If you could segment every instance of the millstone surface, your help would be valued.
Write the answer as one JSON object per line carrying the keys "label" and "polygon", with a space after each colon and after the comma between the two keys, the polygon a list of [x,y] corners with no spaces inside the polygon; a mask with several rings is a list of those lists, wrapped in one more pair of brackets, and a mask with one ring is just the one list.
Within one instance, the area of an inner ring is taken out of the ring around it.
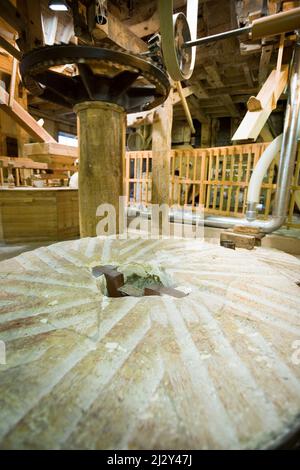
{"label": "millstone surface", "polygon": [[[265,448],[277,445],[300,425],[300,366],[295,359],[295,341],[300,340],[300,289],[296,284],[300,279],[300,261],[294,257],[275,250],[258,248],[251,252],[244,250],[231,250],[205,242],[191,241],[101,240],[96,237],[47,246],[0,263],[0,340],[6,343],[6,365],[0,365],[0,448],[109,449],[213,449]],[[190,290],[188,297],[180,299],[172,297],[108,298],[103,295],[90,269],[94,265],[114,263],[120,264],[129,262],[154,263],[164,269],[178,287]]]}

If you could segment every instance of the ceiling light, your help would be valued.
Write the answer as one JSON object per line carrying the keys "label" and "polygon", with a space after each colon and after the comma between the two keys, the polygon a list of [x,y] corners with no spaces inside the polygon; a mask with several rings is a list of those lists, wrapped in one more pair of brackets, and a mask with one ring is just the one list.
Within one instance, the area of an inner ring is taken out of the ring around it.
{"label": "ceiling light", "polygon": [[65,0],[49,0],[49,1],[48,5],[51,10],[56,11],[68,11],[68,6]]}

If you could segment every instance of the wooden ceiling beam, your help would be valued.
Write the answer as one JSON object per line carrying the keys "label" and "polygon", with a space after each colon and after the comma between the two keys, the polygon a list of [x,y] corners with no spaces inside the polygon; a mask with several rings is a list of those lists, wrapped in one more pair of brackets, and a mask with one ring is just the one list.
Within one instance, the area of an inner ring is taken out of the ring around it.
{"label": "wooden ceiling beam", "polygon": [[244,63],[242,67],[243,69],[244,75],[246,79],[247,85],[248,83],[249,88],[253,88],[254,87],[254,83],[252,78],[252,74],[250,70],[249,65],[246,63]]}
{"label": "wooden ceiling beam", "polygon": [[74,113],[74,119],[69,118],[71,117],[65,118],[59,114],[55,113],[50,113],[42,111],[44,110],[38,109],[29,109],[31,115],[37,118],[41,118],[59,123],[63,125],[66,125],[73,129],[74,133],[76,133],[77,129],[76,117]]}
{"label": "wooden ceiling beam", "polygon": [[16,7],[8,0],[1,0],[0,17],[3,18],[6,23],[10,26],[17,32],[20,34],[24,31],[26,30],[26,24],[20,13]]}
{"label": "wooden ceiling beam", "polygon": [[200,82],[193,84],[194,93],[193,94],[199,99],[208,99],[209,97],[208,93],[207,92],[203,86]]}
{"label": "wooden ceiling beam", "polygon": [[239,127],[231,140],[241,140],[254,139],[256,140],[263,127],[267,121],[272,111],[276,105],[274,102],[274,95],[279,98],[288,81],[288,66],[284,66],[280,73],[280,79],[278,84],[276,77],[276,70],[272,71],[256,98],[253,97],[260,106],[256,110],[247,112]]}
{"label": "wooden ceiling beam", "polygon": [[205,65],[204,68],[207,75],[207,82],[212,86],[215,88],[222,87],[224,86],[224,84],[218,71],[216,64],[211,64],[213,65]]}
{"label": "wooden ceiling beam", "polygon": [[251,88],[243,87],[238,87],[229,86],[221,88],[209,89],[207,90],[210,97],[214,97],[218,95],[229,94],[232,96],[235,95],[245,95],[247,94],[249,96],[253,94],[257,94],[258,88],[258,87]]}
{"label": "wooden ceiling beam", "polygon": [[8,52],[8,53],[19,61],[20,61],[22,56],[21,52],[17,49],[8,41],[3,37],[0,34],[0,47],[1,47]]}
{"label": "wooden ceiling beam", "polygon": [[191,112],[192,116],[197,119],[198,119],[199,122],[203,123],[207,123],[209,122],[209,118],[208,117],[199,107],[197,98],[195,96],[191,95],[188,99],[189,102],[192,107]]}
{"label": "wooden ceiling beam", "polygon": [[55,139],[44,129],[38,124],[35,120],[18,102],[14,100],[10,103],[9,95],[0,85],[0,108],[4,111],[11,117],[30,135],[38,141],[41,142],[55,142]]}
{"label": "wooden ceiling beam", "polygon": [[44,36],[42,24],[41,4],[41,0],[17,0],[17,8],[23,19],[25,19],[26,24],[26,28],[20,35],[18,42],[21,50],[26,52],[30,50],[44,45]]}
{"label": "wooden ceiling beam", "polygon": [[97,41],[98,40],[108,39],[119,46],[130,52],[135,53],[148,52],[148,45],[141,39],[135,34],[123,23],[117,18],[108,11],[107,16],[107,23],[104,25],[99,25],[97,24],[92,33],[93,38]]}
{"label": "wooden ceiling beam", "polygon": [[273,46],[272,44],[268,44],[264,46],[263,45],[262,49],[259,67],[259,74],[258,78],[260,87],[264,83],[269,73],[269,65],[270,63],[273,50]]}
{"label": "wooden ceiling beam", "polygon": [[224,94],[222,97],[222,101],[225,107],[228,111],[231,117],[240,117],[240,113],[239,110],[235,104],[234,104],[232,99],[230,95],[228,94]]}

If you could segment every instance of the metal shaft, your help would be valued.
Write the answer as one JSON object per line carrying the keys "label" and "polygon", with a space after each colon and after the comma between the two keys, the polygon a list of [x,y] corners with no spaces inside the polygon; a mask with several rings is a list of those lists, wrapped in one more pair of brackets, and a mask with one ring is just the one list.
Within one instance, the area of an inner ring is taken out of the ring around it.
{"label": "metal shaft", "polygon": [[280,162],[278,172],[278,181],[273,215],[278,217],[286,214],[290,195],[290,187],[294,170],[295,158],[297,154],[300,121],[299,117],[300,113],[300,41],[299,32],[298,32],[292,67],[292,73],[290,81],[289,95],[285,119],[284,132]]}
{"label": "metal shaft", "polygon": [[251,25],[233,30],[224,32],[217,34],[186,42],[184,47],[189,48],[189,47],[198,46],[231,37],[235,37],[252,32],[252,40],[260,39],[264,37],[273,36],[291,31],[298,30],[300,27],[300,7],[297,7],[290,10],[263,17],[253,21]]}
{"label": "metal shaft", "polygon": [[190,41],[186,42],[184,46],[185,48],[189,48],[194,46],[198,46],[209,43],[224,39],[226,39],[230,37],[236,37],[245,34],[250,33],[252,29],[252,26],[245,26],[247,27],[240,28],[233,30],[227,31],[213,35],[201,38],[194,41]]}

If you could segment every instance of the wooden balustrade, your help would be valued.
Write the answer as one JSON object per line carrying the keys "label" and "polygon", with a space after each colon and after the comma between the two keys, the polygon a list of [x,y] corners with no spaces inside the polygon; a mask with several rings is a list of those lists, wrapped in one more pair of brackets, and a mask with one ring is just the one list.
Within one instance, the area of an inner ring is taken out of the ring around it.
{"label": "wooden balustrade", "polygon": [[[246,208],[247,192],[253,169],[269,143],[260,143],[202,149],[180,149],[172,150],[170,166],[171,170],[170,179],[170,205],[189,206],[196,207],[203,204],[205,213],[227,216],[243,217]],[[148,151],[126,152],[126,171],[125,182],[127,201],[147,206],[151,203],[151,192],[152,176],[151,172],[152,160],[152,152]],[[276,186],[277,167],[275,160],[268,170],[263,182],[261,193],[262,210],[259,216],[265,219],[272,211],[273,202]],[[300,228],[300,224],[295,218],[296,212],[300,210],[300,153],[299,151],[295,169],[293,184],[291,188],[291,196],[286,226]]]}

